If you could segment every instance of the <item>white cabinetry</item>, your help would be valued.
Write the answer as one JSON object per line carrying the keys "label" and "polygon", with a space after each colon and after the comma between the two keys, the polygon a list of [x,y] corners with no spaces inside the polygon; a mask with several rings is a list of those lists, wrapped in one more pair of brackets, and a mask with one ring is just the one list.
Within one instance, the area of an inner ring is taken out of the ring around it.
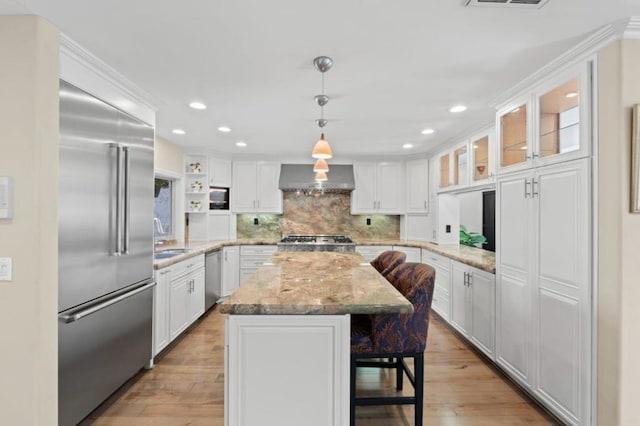
{"label": "white cabinetry", "polygon": [[228,425],[332,426],[347,426],[349,422],[349,315],[229,315],[226,321],[225,338],[225,415]]}
{"label": "white cabinetry", "polygon": [[383,252],[388,250],[392,250],[394,246],[364,246],[358,245],[355,250],[360,253],[364,258],[368,262],[370,262]]}
{"label": "white cabinetry", "polygon": [[495,275],[455,261],[451,261],[451,301],[450,324],[459,331],[488,356],[494,358],[495,327]]}
{"label": "white cabinetry", "polygon": [[204,255],[198,255],[175,264],[155,271],[155,278],[157,283],[154,294],[154,320],[153,324],[154,334],[153,352],[155,356],[199,317],[204,313],[205,300],[204,289]]}
{"label": "white cabinetry", "polygon": [[239,247],[235,246],[231,246],[229,247],[224,247],[223,250],[222,279],[222,297],[229,296],[239,285]]}
{"label": "white cabinetry", "polygon": [[389,162],[373,163],[366,162],[362,163],[354,163],[355,190],[351,194],[351,213],[354,214],[403,214],[403,164],[400,162]]}
{"label": "white cabinetry", "polygon": [[406,213],[427,213],[429,210],[429,198],[428,165],[428,159],[425,158],[406,162]]}
{"label": "white cabinetry", "polygon": [[208,210],[207,164],[207,157],[202,155],[186,155],[185,160],[185,212],[196,214],[205,214]]}
{"label": "white cabinetry", "polygon": [[434,311],[447,321],[449,321],[450,315],[450,289],[451,285],[450,280],[450,259],[422,248],[421,258],[423,263],[426,263],[434,268],[436,272],[436,279],[432,304]]}
{"label": "white cabinetry", "polygon": [[231,169],[231,161],[213,157],[209,157],[209,185],[219,187],[223,187],[227,188],[231,186]]}
{"label": "white cabinetry", "polygon": [[262,265],[270,259],[277,250],[277,246],[273,245],[246,245],[240,247],[240,283],[241,283],[258,269]]}
{"label": "white cabinetry", "polygon": [[153,352],[154,356],[167,346],[170,342],[169,325],[169,292],[171,267],[169,267],[154,271],[156,285],[154,289],[154,298],[153,345]]}
{"label": "white cabinetry", "polygon": [[591,365],[591,293],[590,254],[591,240],[590,159],[582,159],[500,177],[497,186],[497,239],[500,250],[497,257],[496,355],[498,363],[522,384],[528,388],[557,414],[571,424],[586,424],[590,415]]}
{"label": "white cabinetry", "polygon": [[393,250],[404,252],[406,256],[405,262],[414,262],[421,263],[421,249],[416,247],[397,246],[393,246]]}
{"label": "white cabinetry", "polygon": [[169,295],[170,340],[175,339],[179,335],[201,315],[204,313],[204,255],[199,255],[172,266]]}
{"label": "white cabinetry", "polygon": [[252,161],[233,161],[232,211],[236,213],[282,213],[282,192],[278,189],[279,183],[280,167],[280,163],[274,162]]}

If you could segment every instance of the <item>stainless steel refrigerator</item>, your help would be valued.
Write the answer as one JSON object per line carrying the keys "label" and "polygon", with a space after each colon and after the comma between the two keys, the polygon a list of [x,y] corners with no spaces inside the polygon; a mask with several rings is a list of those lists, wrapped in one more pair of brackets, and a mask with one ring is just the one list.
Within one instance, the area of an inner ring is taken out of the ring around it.
{"label": "stainless steel refrigerator", "polygon": [[152,358],[153,238],[153,158],[154,136],[153,128],[62,80],[60,86],[59,217],[59,422],[63,426],[77,424],[111,394],[145,365]]}

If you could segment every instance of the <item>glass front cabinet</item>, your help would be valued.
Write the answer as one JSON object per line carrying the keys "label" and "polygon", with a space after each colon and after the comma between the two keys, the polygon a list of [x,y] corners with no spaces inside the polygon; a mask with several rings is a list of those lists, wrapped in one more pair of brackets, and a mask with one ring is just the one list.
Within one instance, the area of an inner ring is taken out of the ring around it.
{"label": "glass front cabinet", "polygon": [[438,163],[439,167],[439,180],[438,191],[454,190],[477,185],[485,185],[493,181],[495,176],[494,157],[494,150],[495,130],[493,126],[473,135],[468,139],[455,146],[450,150],[440,154]]}
{"label": "glass front cabinet", "polygon": [[590,100],[591,96],[589,70],[585,64],[540,85],[533,93],[512,102],[498,111],[497,118],[498,146],[498,167],[500,171],[513,171],[580,158],[589,155],[589,128]]}

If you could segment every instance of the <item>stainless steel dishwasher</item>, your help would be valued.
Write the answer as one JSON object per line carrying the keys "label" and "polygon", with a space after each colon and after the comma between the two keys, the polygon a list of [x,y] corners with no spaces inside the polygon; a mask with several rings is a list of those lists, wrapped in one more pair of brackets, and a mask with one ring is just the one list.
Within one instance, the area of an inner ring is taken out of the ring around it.
{"label": "stainless steel dishwasher", "polygon": [[205,310],[209,309],[221,298],[221,285],[222,279],[221,275],[222,271],[222,249],[218,249],[210,252],[206,253],[205,258]]}

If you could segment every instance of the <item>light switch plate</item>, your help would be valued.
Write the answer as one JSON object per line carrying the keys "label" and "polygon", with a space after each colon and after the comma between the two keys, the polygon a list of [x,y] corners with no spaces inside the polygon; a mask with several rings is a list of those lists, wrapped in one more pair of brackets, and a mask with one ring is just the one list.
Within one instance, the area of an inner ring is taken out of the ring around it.
{"label": "light switch plate", "polygon": [[12,279],[12,258],[0,258],[0,281],[11,281]]}
{"label": "light switch plate", "polygon": [[8,177],[4,177],[0,176],[0,219],[11,219],[13,216],[13,182],[12,178]]}

